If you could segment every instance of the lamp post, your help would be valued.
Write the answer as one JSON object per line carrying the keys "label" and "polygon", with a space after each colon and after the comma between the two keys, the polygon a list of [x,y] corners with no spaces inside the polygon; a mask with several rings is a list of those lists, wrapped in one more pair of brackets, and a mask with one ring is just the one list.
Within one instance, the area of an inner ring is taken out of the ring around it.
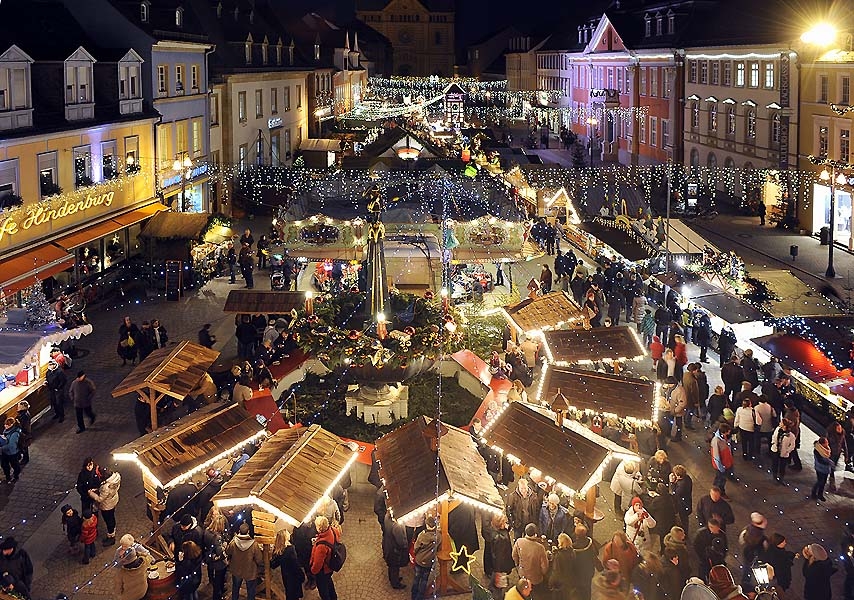
{"label": "lamp post", "polygon": [[173,170],[181,176],[181,191],[179,208],[179,212],[185,212],[185,204],[186,182],[190,177],[192,172],[191,169],[193,165],[192,161],[187,151],[182,151],[176,155],[176,159],[173,163]]}
{"label": "lamp post", "polygon": [[590,129],[590,137],[589,141],[590,147],[590,167],[594,166],[594,150],[596,138],[596,128],[598,124],[598,120],[594,117],[588,117],[586,121]]}
{"label": "lamp post", "polygon": [[830,189],[829,224],[828,256],[827,267],[825,276],[833,279],[836,275],[833,256],[835,239],[836,187],[839,185],[844,185],[848,183],[848,179],[842,171],[854,168],[854,166],[840,161],[835,161],[813,156],[808,156],[809,160],[813,164],[824,167],[818,177],[823,181],[828,182]]}

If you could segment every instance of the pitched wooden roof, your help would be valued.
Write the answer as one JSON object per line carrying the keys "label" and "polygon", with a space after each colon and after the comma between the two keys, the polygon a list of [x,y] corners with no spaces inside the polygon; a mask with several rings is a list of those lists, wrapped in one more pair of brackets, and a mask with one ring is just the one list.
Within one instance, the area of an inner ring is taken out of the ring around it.
{"label": "pitched wooden roof", "polygon": [[582,491],[597,474],[600,465],[611,458],[612,452],[629,453],[622,448],[571,420],[565,420],[562,428],[557,426],[550,412],[540,411],[525,403],[511,402],[488,425],[482,433],[488,444],[498,447],[507,455],[511,455],[529,467],[539,470],[545,476],[549,476],[564,486],[576,492]]}
{"label": "pitched wooden roof", "polygon": [[156,214],[148,221],[140,233],[141,237],[160,239],[175,239],[198,240],[207,224],[209,217],[208,213],[190,213],[163,211]]}
{"label": "pitched wooden roof", "polygon": [[588,370],[546,365],[538,398],[550,403],[559,389],[566,397],[570,406],[580,410],[588,410],[598,413],[609,413],[640,420],[650,420],[655,406],[655,383],[651,381],[601,373]]}
{"label": "pitched wooden roof", "polygon": [[289,314],[292,309],[304,307],[306,298],[304,292],[278,291],[236,290],[230,290],[223,311],[227,313],[258,314]]}
{"label": "pitched wooden roof", "polygon": [[632,327],[623,326],[619,327],[600,327],[587,330],[583,329],[548,331],[543,333],[544,344],[548,362],[561,363],[583,363],[603,360],[626,359],[632,359],[645,356],[646,352],[641,343],[640,339]]}
{"label": "pitched wooden roof", "polygon": [[313,425],[308,428],[297,428],[278,431],[214,497],[214,501],[226,502],[231,499],[255,498],[259,507],[278,516],[282,516],[293,525],[298,525],[313,514],[317,502],[351,465],[357,454],[337,436],[317,425]]}
{"label": "pitched wooden roof", "polygon": [[378,439],[376,444],[377,458],[380,464],[380,474],[385,484],[388,502],[396,519],[405,518],[408,514],[434,504],[437,498],[437,474],[439,495],[454,493],[498,509],[503,508],[503,501],[486,469],[486,465],[469,433],[461,429],[443,424],[447,431],[440,439],[438,469],[436,462],[436,453],[431,450],[430,441],[424,434],[428,428],[435,428],[434,420],[424,417],[420,417]]}
{"label": "pitched wooden roof", "polygon": [[148,470],[163,486],[178,484],[186,473],[211,463],[218,457],[247,443],[264,432],[264,426],[239,404],[212,404],[112,451],[114,455],[132,455],[141,467]]}
{"label": "pitched wooden roof", "polygon": [[522,332],[537,331],[558,328],[564,325],[580,325],[583,321],[583,315],[571,296],[567,292],[557,291],[532,299],[528,298],[513,306],[504,307],[503,311],[510,324]]}
{"label": "pitched wooden roof", "polygon": [[188,341],[180,341],[177,345],[155,350],[130,373],[112,392],[112,396],[116,397],[141,390],[151,389],[180,400],[184,398],[196,387],[219,356],[219,352]]}

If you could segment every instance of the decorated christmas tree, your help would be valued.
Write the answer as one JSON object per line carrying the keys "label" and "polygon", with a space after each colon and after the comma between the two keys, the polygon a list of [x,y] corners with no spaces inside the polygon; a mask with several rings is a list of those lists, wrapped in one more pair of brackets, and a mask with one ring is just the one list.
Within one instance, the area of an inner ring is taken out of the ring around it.
{"label": "decorated christmas tree", "polygon": [[30,328],[37,329],[55,321],[55,313],[44,293],[41,283],[37,283],[29,288],[25,306],[27,313],[26,325]]}

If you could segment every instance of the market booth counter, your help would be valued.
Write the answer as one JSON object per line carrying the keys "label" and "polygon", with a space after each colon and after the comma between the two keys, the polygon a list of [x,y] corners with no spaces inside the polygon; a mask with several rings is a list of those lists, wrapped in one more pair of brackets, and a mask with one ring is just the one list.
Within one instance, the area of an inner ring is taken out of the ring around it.
{"label": "market booth counter", "polygon": [[200,389],[202,383],[208,375],[207,371],[219,356],[219,352],[188,341],[182,341],[175,345],[155,350],[130,373],[111,393],[114,398],[131,393],[136,393],[141,401],[149,405],[152,429],[158,429],[158,403],[166,395],[180,402],[190,394]]}
{"label": "market booth counter", "polygon": [[468,592],[466,588],[451,576],[451,565],[456,554],[453,549],[448,527],[449,515],[461,505],[489,513],[501,514],[504,504],[492,478],[487,471],[485,462],[468,432],[426,417],[420,417],[381,437],[376,443],[376,454],[380,476],[385,486],[388,506],[395,520],[405,525],[418,526],[422,516],[429,512],[439,517],[440,546],[437,553],[439,571],[435,585],[437,594]]}
{"label": "market booth counter", "polygon": [[604,518],[604,514],[595,508],[596,486],[602,479],[604,471],[612,460],[639,460],[638,455],[591,431],[578,422],[563,418],[562,410],[555,411],[521,402],[512,402],[504,406],[482,431],[481,436],[485,442],[512,462],[522,466],[538,481],[542,481],[569,496],[583,497],[584,513],[591,524]]}

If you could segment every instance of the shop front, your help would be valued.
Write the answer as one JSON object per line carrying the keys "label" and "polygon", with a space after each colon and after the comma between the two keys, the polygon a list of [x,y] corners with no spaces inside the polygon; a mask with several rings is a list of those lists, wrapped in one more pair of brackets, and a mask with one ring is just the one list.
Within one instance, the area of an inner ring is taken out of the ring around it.
{"label": "shop front", "polygon": [[164,204],[177,212],[198,213],[204,213],[209,212],[209,166],[206,162],[197,166],[188,168],[187,172],[175,173],[173,169],[161,175],[161,192]]}
{"label": "shop front", "polygon": [[[848,245],[851,238],[852,216],[852,195],[848,190],[836,188],[835,193],[834,238],[836,242]],[[812,226],[812,232],[817,233],[824,227],[830,227],[831,205],[831,191],[829,186],[822,185],[815,183],[813,187]]]}

